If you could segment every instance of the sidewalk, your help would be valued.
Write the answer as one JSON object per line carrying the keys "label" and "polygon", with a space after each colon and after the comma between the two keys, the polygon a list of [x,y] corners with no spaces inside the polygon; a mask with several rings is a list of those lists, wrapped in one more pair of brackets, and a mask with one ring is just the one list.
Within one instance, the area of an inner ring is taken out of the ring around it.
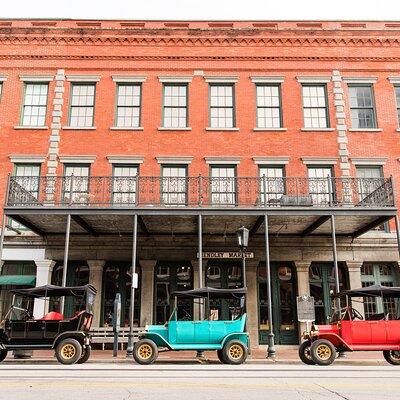
{"label": "sidewalk", "polygon": [[[276,346],[276,356],[275,360],[266,358],[267,350],[266,346],[261,346],[253,350],[246,363],[261,364],[271,364],[275,363],[284,364],[302,364],[297,353],[297,346]],[[336,359],[335,364],[339,363],[345,365],[388,365],[383,357],[382,352],[356,352],[352,353],[347,353],[345,358]],[[189,351],[171,352],[167,351],[165,352],[160,352],[157,363],[199,363],[195,351]],[[131,363],[132,360],[126,358],[126,351],[118,351],[118,357],[113,359],[111,350],[93,350],[91,357],[88,362],[97,363]],[[7,363],[11,364],[18,363],[32,363],[41,362],[39,363],[57,362],[54,356],[54,352],[45,350],[35,350],[32,358],[24,359],[14,359],[11,352],[2,364]],[[201,363],[219,363],[216,353],[212,351],[204,352],[205,358]]]}

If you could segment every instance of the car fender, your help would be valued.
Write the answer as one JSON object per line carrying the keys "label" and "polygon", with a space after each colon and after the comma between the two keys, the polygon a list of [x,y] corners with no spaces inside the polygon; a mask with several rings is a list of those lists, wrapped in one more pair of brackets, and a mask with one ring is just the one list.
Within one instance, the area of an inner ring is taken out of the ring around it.
{"label": "car fender", "polygon": [[90,343],[85,343],[85,339],[89,339],[89,336],[82,331],[68,331],[60,334],[54,339],[52,347],[53,349],[57,347],[58,343],[63,340],[68,338],[72,338],[75,339],[83,345],[89,344]]}
{"label": "car fender", "polygon": [[351,346],[346,342],[338,335],[334,333],[325,333],[318,335],[313,338],[313,341],[320,339],[324,339],[328,340],[333,343],[337,342],[343,345],[346,349],[351,351],[353,350],[352,346]]}
{"label": "car fender", "polygon": [[139,340],[142,339],[147,339],[151,340],[159,347],[168,347],[171,351],[172,347],[160,334],[152,332],[145,332],[139,334]]}
{"label": "car fender", "polygon": [[228,342],[231,340],[238,340],[242,342],[248,349],[249,347],[249,334],[246,332],[239,332],[237,333],[231,333],[225,336],[221,343],[221,348]]}

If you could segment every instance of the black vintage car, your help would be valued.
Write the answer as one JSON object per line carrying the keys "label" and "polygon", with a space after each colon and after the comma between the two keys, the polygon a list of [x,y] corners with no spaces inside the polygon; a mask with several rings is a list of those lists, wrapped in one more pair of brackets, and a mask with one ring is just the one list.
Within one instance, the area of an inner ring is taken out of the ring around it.
{"label": "black vintage car", "polygon": [[[93,317],[93,305],[97,290],[91,285],[75,287],[62,287],[49,285],[28,289],[17,289],[12,291],[13,295],[12,305],[0,325],[0,362],[6,358],[8,351],[17,350],[54,349],[57,360],[63,364],[85,363],[89,358],[91,350],[89,332]],[[58,312],[52,310],[39,319],[34,319],[30,311],[35,298],[46,302],[50,302],[54,308],[56,302],[52,299],[65,299],[72,296],[81,303],[84,301],[84,307],[69,318],[65,318]]]}

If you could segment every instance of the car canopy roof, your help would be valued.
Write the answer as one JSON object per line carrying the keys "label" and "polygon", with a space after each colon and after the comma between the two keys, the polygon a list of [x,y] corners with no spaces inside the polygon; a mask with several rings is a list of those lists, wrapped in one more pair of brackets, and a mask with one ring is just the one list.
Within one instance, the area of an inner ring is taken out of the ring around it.
{"label": "car canopy roof", "polygon": [[50,297],[71,296],[76,297],[91,293],[91,294],[96,295],[97,291],[92,285],[88,285],[72,287],[64,287],[52,285],[45,285],[39,287],[24,289],[17,289],[11,290],[12,293],[34,298],[46,297]]}
{"label": "car canopy roof", "polygon": [[341,297],[345,296],[354,297],[373,297],[396,298],[400,298],[400,287],[391,287],[380,285],[372,285],[367,287],[342,291],[333,297]]}
{"label": "car canopy roof", "polygon": [[176,291],[171,294],[177,296],[189,297],[198,298],[203,298],[207,297],[220,298],[243,297],[246,293],[246,288],[226,289],[220,289],[209,287],[202,287],[204,288],[199,288],[191,290],[183,291]]}

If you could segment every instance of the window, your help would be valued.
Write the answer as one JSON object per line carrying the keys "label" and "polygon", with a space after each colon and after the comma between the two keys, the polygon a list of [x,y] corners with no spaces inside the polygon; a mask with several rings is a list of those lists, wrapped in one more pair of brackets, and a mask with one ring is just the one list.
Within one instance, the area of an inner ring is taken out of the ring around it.
{"label": "window", "polygon": [[[175,291],[181,291],[193,289],[193,273],[191,265],[187,263],[169,263],[159,262],[155,269],[155,292],[155,324],[164,324],[169,319],[172,309],[170,308],[171,294]],[[193,316],[193,300],[183,297],[178,297],[177,312],[177,319],[181,320]]]}
{"label": "window", "polygon": [[112,200],[114,204],[135,204],[136,200],[137,184],[138,167],[131,165],[115,165],[113,169],[113,195]]}
{"label": "window", "polygon": [[381,166],[356,166],[356,175],[358,179],[358,186],[360,201],[370,194],[384,183],[383,172]]}
{"label": "window", "polygon": [[72,84],[71,89],[70,119],[69,123],[71,127],[92,127],[94,120],[94,112],[95,90],[95,84]]}
{"label": "window", "polygon": [[0,102],[2,98],[3,86],[3,82],[0,81]]}
{"label": "window", "polygon": [[21,124],[24,126],[44,126],[45,122],[47,105],[48,84],[44,83],[26,83],[25,86],[23,107],[22,111]]}
{"label": "window", "polygon": [[65,178],[63,190],[63,202],[68,203],[68,202],[75,203],[81,203],[85,204],[89,203],[89,172],[90,168],[89,165],[77,164],[72,164],[70,165],[65,165]]}
{"label": "window", "polygon": [[117,89],[117,99],[116,122],[116,126],[124,128],[136,128],[140,126],[140,118],[141,96],[141,85],[137,84],[118,84]]}
{"label": "window", "polygon": [[302,88],[303,110],[304,118],[304,128],[315,128],[320,129],[329,127],[328,108],[327,104],[326,85],[303,85]]}
{"label": "window", "polygon": [[236,201],[236,184],[235,186],[236,168],[233,166],[211,166],[211,176],[210,181],[211,191],[211,200],[212,204],[217,205],[235,205]]}
{"label": "window", "polygon": [[210,127],[215,128],[231,128],[235,127],[234,96],[234,87],[232,84],[222,85],[216,85],[212,84],[214,85],[210,85]]}
{"label": "window", "polygon": [[40,164],[27,164],[24,163],[20,164],[15,164],[14,171],[14,177],[15,175],[14,181],[36,198],[38,198],[39,194],[39,188]]}
{"label": "window", "polygon": [[280,85],[256,85],[257,107],[257,128],[281,128],[282,126],[281,110],[280,91]]}
{"label": "window", "polygon": [[267,165],[259,167],[259,175],[261,179],[261,186],[260,201],[263,205],[265,202],[271,205],[278,204],[281,197],[285,192],[284,170],[284,166],[270,166]]}
{"label": "window", "polygon": [[162,204],[169,204],[182,205],[186,204],[187,198],[187,166],[175,166],[170,165],[166,166],[162,166]]}
{"label": "window", "polygon": [[[364,263],[361,269],[361,277],[362,287],[366,287],[377,284],[390,287],[397,286],[393,265],[385,263]],[[366,320],[373,318],[373,315],[378,314],[382,314],[382,320],[386,315],[390,319],[396,319],[399,317],[397,308],[398,304],[398,299],[388,298],[383,299],[381,298],[368,298],[364,298],[364,311]]]}
{"label": "window", "polygon": [[350,113],[352,128],[357,129],[372,129],[377,127],[376,122],[372,86],[370,85],[351,85],[349,87],[349,91]]}
{"label": "window", "polygon": [[333,177],[333,171],[332,167],[326,166],[308,166],[308,179],[309,193],[311,196],[314,205],[329,205],[331,195],[334,198],[333,187],[331,193],[329,188],[330,186],[327,177]]}
{"label": "window", "polygon": [[180,85],[164,84],[163,116],[163,127],[168,128],[186,128],[188,125],[188,98],[187,94],[188,90],[188,85]]}
{"label": "window", "polygon": [[395,86],[396,103],[397,109],[398,124],[400,127],[400,86]]}
{"label": "window", "polygon": [[[359,201],[361,201],[374,191],[380,187],[384,182],[382,167],[380,166],[356,166],[356,177],[360,179],[358,179],[358,189]],[[375,230],[382,230],[389,231],[389,226],[388,222],[378,226]]]}

